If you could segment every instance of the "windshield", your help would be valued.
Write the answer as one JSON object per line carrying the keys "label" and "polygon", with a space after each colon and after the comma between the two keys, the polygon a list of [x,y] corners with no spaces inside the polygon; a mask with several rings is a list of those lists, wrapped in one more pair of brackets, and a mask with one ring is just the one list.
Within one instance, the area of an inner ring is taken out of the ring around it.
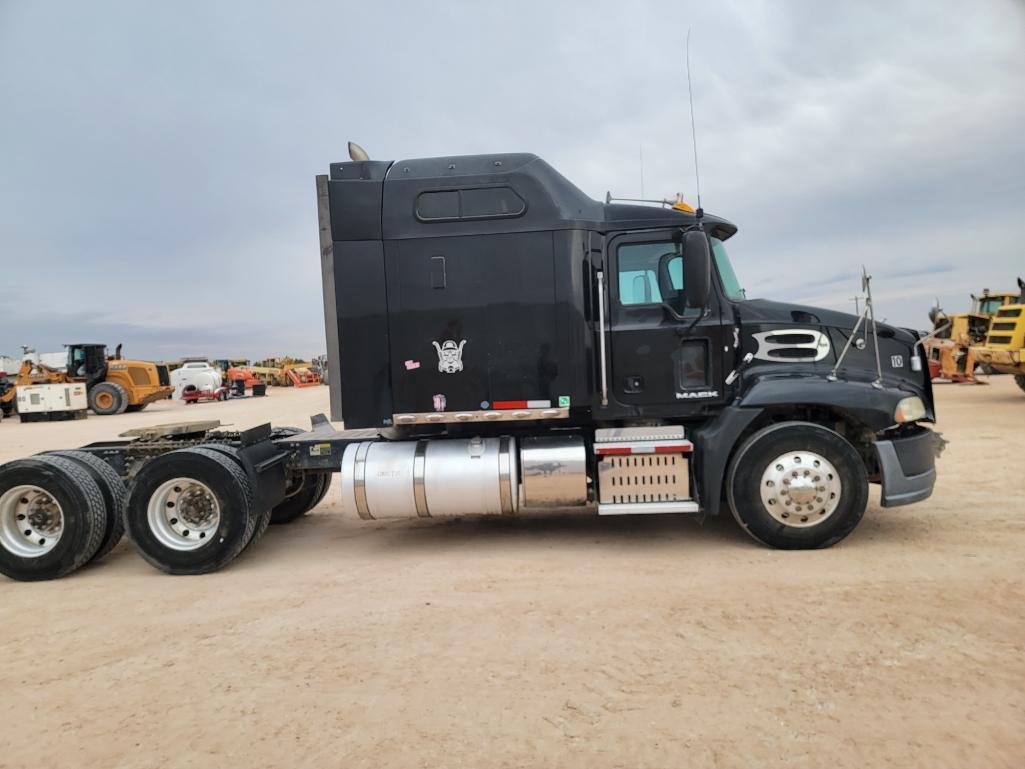
{"label": "windshield", "polygon": [[999,310],[1003,303],[1003,299],[999,297],[993,298],[985,298],[980,301],[980,313],[989,315],[994,314]]}
{"label": "windshield", "polygon": [[723,285],[726,296],[733,301],[746,300],[746,292],[741,286],[733,269],[723,242],[719,238],[710,238],[713,254]]}

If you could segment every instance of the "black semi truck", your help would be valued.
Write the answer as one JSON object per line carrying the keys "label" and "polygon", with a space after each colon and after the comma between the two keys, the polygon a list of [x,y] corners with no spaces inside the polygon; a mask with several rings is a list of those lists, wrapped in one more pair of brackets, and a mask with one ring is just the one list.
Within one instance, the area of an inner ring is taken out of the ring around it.
{"label": "black semi truck", "polygon": [[914,503],[931,495],[941,438],[925,425],[935,420],[928,370],[917,332],[881,324],[862,327],[851,314],[745,297],[726,252],[736,225],[686,206],[595,202],[534,154],[497,154],[390,161],[359,159],[333,164],[317,185],[332,418],[344,431],[319,414],[308,431],[266,425],[242,432],[222,430],[217,422],[164,425],[82,448],[21,459],[0,467],[0,571],[18,580],[60,577],[107,553],[125,529],[144,559],[168,573],[189,574],[218,570],[255,542],[271,522],[292,521],[320,502],[337,472],[343,510],[364,519],[583,509],[600,514],[720,514],[725,506],[754,540],[778,548],[818,548],[835,544],[855,528],[867,507],[869,482],[880,484],[883,507]]}

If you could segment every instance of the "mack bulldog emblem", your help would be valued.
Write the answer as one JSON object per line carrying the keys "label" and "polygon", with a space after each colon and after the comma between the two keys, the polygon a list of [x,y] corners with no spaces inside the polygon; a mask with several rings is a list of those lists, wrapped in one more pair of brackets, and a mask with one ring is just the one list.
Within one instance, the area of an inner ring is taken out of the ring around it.
{"label": "mack bulldog emblem", "polygon": [[447,339],[444,343],[440,344],[436,341],[432,342],[438,353],[438,371],[444,373],[455,373],[463,370],[463,366],[461,358],[464,345],[466,344],[466,340],[461,340],[457,345],[455,341]]}

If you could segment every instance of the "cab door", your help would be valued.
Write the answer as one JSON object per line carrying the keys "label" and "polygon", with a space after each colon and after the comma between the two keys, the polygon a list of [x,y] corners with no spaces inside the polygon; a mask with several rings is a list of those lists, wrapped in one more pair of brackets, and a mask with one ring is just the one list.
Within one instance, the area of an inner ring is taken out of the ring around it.
{"label": "cab door", "polygon": [[677,415],[700,412],[704,406],[722,404],[725,400],[723,361],[730,341],[722,323],[720,300],[713,284],[705,309],[685,308],[684,258],[679,229],[660,231],[632,232],[613,235],[609,241],[610,286],[611,390],[615,401],[638,413]]}

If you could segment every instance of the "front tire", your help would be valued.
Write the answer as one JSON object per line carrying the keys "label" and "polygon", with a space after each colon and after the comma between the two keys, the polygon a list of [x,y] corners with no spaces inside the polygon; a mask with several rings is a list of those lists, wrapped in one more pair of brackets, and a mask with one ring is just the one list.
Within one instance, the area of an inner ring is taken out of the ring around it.
{"label": "front tire", "polygon": [[111,415],[123,413],[128,407],[128,392],[120,385],[113,382],[101,382],[88,391],[88,405],[97,415]]}
{"label": "front tire", "polygon": [[1019,374],[1014,377],[1016,383],[1021,390],[1025,391],[1025,374]]}
{"label": "front tire", "polygon": [[829,547],[850,534],[862,518],[868,501],[867,472],[859,454],[850,443],[835,431],[813,423],[785,422],[766,427],[747,439],[731,461],[726,484],[727,498],[735,519],[748,534],[763,544],[780,549],[811,549]]}

